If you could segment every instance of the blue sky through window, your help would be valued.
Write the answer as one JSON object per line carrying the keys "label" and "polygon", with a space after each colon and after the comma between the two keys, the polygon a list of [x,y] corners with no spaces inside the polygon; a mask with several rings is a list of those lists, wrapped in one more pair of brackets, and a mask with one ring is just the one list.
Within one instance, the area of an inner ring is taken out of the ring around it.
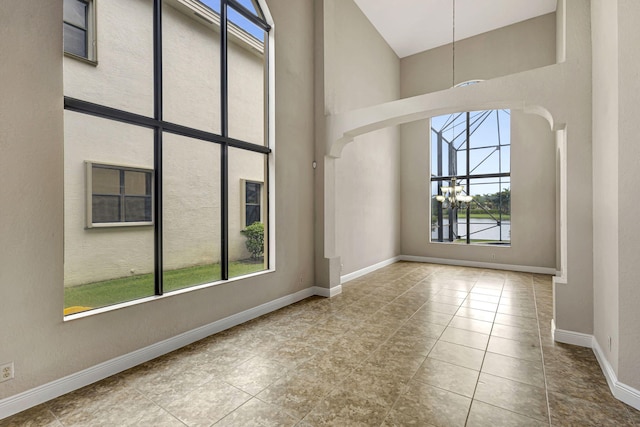
{"label": "blue sky through window", "polygon": [[[265,33],[262,29],[254,24],[243,16],[232,7],[228,7],[228,17],[229,21],[241,28],[257,39],[263,42],[264,41]],[[220,12],[220,0],[200,0],[200,2],[219,14]],[[256,8],[251,0],[236,0],[240,4],[255,15],[259,17],[261,15],[257,12]]]}
{"label": "blue sky through window", "polygon": [[[470,174],[485,174],[510,172],[510,110],[505,110],[470,111]],[[456,175],[466,175],[466,152],[467,148],[466,133],[466,113],[455,113],[431,118],[432,138],[431,175],[437,175],[437,166],[436,149],[437,139],[436,132],[441,131],[444,138],[448,141],[452,141],[456,151]],[[494,193],[510,187],[508,178],[490,178],[486,182],[476,179],[475,185],[471,186],[471,195]],[[448,150],[443,149],[442,155],[443,159],[442,176],[450,175],[448,154]],[[466,186],[465,190],[469,190],[466,182],[460,182]]]}

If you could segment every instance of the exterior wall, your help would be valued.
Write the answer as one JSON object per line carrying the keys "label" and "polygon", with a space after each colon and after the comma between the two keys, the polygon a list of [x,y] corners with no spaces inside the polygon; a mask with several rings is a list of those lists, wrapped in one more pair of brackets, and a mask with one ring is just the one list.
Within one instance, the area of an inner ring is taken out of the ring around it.
{"label": "exterior wall", "polygon": [[[400,243],[400,194],[399,132],[397,128],[390,128],[359,137],[335,163],[336,221],[337,225],[336,246],[342,265],[341,274],[345,275],[399,255]],[[325,113],[331,114],[399,99],[399,59],[352,0],[326,0],[325,5]]]}
{"label": "exterior wall", "polygon": [[307,288],[313,284],[313,171],[311,167],[314,146],[313,119],[313,6],[311,1],[268,0],[278,36],[275,40],[275,123],[276,145],[274,195],[276,230],[280,230],[274,252],[275,271],[65,322],[63,318],[64,272],[64,139],[62,21],[62,1],[10,0],[2,3],[0,17],[0,54],[9,59],[0,65],[0,183],[0,234],[0,299],[3,305],[0,315],[0,361],[15,361],[15,379],[0,386],[0,400],[15,395],[185,332]]}
{"label": "exterior wall", "polygon": [[[154,272],[154,247],[153,226],[102,228],[86,229],[85,209],[86,197],[84,161],[153,169],[153,131],[68,111],[65,115],[65,286]],[[97,2],[98,65],[94,66],[69,57],[64,58],[64,86],[65,95],[149,116],[153,115],[153,88],[151,23],[152,0],[113,0]],[[220,145],[164,134],[163,262],[165,270],[220,262]],[[220,133],[219,31],[206,25],[193,15],[188,16],[168,4],[163,9],[164,120],[212,132]],[[229,50],[230,136],[261,144],[264,140],[264,55],[235,38],[230,36]],[[249,258],[241,223],[241,179],[266,183],[263,155],[233,149],[230,156],[229,195],[229,256],[231,261]],[[122,52],[133,52],[124,62]],[[123,26],[122,16],[131,22]]]}
{"label": "exterior wall", "polygon": [[[547,122],[540,117],[512,109],[511,120],[511,189],[512,195],[511,247],[430,243],[430,133],[428,119],[402,125],[402,253],[406,255],[549,268],[556,269],[556,177],[555,138]],[[477,79],[490,79],[550,64],[555,61],[555,15],[549,14],[474,37],[456,43],[456,82]],[[402,96],[406,97],[447,89],[452,85],[451,45],[436,48],[401,60]]]}

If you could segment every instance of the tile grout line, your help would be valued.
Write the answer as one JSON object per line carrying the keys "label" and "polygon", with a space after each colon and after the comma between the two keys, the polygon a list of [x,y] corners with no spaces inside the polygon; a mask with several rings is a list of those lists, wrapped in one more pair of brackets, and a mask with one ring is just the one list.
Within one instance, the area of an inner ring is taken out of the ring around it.
{"label": "tile grout line", "polygon": [[538,339],[540,347],[540,351],[542,360],[542,369],[544,381],[545,389],[545,396],[547,405],[548,417],[549,425],[552,426],[551,417],[551,410],[549,400],[549,394],[547,380],[546,370],[544,360],[544,354],[540,329],[540,322],[538,310],[537,297],[534,279],[532,274],[532,283],[533,297],[536,315],[536,320],[538,335]]}
{"label": "tile grout line", "polygon": [[[475,395],[477,390],[485,360],[488,349],[488,347],[495,322],[495,319],[497,315],[497,307],[494,315],[494,319],[491,325],[491,328],[489,332],[489,338],[487,342],[478,374],[478,378],[475,385],[470,404],[465,421],[465,427],[468,423],[472,407],[475,400]],[[500,300],[504,291],[504,278],[502,285],[500,293]],[[499,307],[499,301],[498,304]]]}
{"label": "tile grout line", "polygon": [[[381,424],[382,425],[384,424],[390,413],[397,402],[402,396],[406,391],[408,382],[412,380],[415,375],[415,372],[413,375],[404,386],[402,392],[398,393],[398,395],[394,401],[389,407],[385,414]],[[400,327],[398,327],[394,333],[394,334],[412,318],[415,313],[419,311],[429,300],[428,298],[421,306],[416,309],[414,313],[405,320]],[[398,297],[402,295],[407,292],[414,287],[421,283],[425,280],[430,276],[433,275],[433,272],[431,273],[421,280],[417,281],[413,286],[406,291],[404,292],[400,295]],[[432,347],[427,354],[427,356],[425,356],[425,360],[433,349],[433,345]],[[393,335],[392,333],[383,344],[387,342]],[[418,368],[418,371],[424,362],[425,361],[423,361]],[[440,336],[444,333],[444,329],[442,333],[441,331]],[[439,338],[439,337],[436,339],[436,343]],[[434,345],[435,347],[435,342]]]}
{"label": "tile grout line", "polygon": [[[446,329],[449,325],[455,315],[451,318],[443,330],[439,335],[432,347],[429,350],[425,358],[416,371],[407,382],[404,386],[402,392],[398,394],[398,395],[394,401],[389,407],[385,414],[383,419],[381,425],[383,425],[388,417],[394,406],[407,390],[409,381],[412,381],[416,374],[422,366],[435,346]],[[429,297],[421,306],[417,308],[413,314],[406,319],[403,323],[396,331],[409,322],[409,321],[421,308],[425,306],[430,299]],[[421,283],[435,273],[431,273],[421,280],[416,282],[413,286],[403,293],[402,295],[407,292],[414,287]],[[390,339],[391,335],[385,342],[386,343]]]}

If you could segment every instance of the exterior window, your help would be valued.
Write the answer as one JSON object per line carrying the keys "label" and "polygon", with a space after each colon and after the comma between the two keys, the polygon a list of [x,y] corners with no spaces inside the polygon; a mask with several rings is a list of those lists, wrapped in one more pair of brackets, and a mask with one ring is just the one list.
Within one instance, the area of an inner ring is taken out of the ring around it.
{"label": "exterior window", "polygon": [[[511,241],[510,232],[511,217],[510,188],[510,110],[489,110],[483,111],[463,112],[431,118],[431,241],[476,244],[509,245]],[[465,206],[455,208],[435,198],[443,195],[441,187],[451,187],[452,185],[461,186],[460,195],[472,197],[472,201]]]}
{"label": "exterior window", "polygon": [[96,164],[87,161],[87,168],[88,182],[87,189],[90,193],[90,204],[88,201],[88,227],[130,225],[152,225],[152,171],[148,170]]}
{"label": "exterior window", "polygon": [[245,207],[244,211],[245,215],[245,226],[248,226],[256,222],[261,222],[261,201],[262,183],[247,181],[245,181],[245,198],[244,196]]}
{"label": "exterior window", "polygon": [[71,55],[90,60],[95,60],[93,41],[94,25],[94,9],[92,0],[64,0],[63,13],[63,31],[64,51]]}
{"label": "exterior window", "polygon": [[[211,284],[266,270],[269,266],[269,219],[267,209],[271,150],[269,136],[269,90],[273,67],[269,62],[272,38],[263,0],[64,0],[64,224],[64,314],[68,315],[192,287]],[[87,67],[77,61],[95,58],[95,14],[105,17],[100,23],[101,67]]]}

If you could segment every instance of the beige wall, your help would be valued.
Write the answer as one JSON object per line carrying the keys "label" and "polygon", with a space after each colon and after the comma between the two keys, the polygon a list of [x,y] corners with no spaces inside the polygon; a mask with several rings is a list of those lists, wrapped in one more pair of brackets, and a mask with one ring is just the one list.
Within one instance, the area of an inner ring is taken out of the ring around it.
{"label": "beige wall", "polygon": [[[640,390],[640,372],[638,360],[640,352],[640,270],[640,251],[638,247],[640,240],[640,226],[636,217],[638,202],[637,198],[640,175],[638,164],[640,157],[640,148],[637,141],[640,131],[638,98],[640,100],[640,83],[638,79],[638,64],[640,64],[640,49],[637,42],[640,38],[640,29],[636,21],[640,13],[640,4],[632,0],[620,0],[618,5],[619,108],[618,187],[619,207],[618,214],[620,227],[618,231],[619,251],[619,351],[618,378],[623,383]],[[594,192],[594,196],[598,198],[602,195]]]}
{"label": "beige wall", "polygon": [[635,389],[640,389],[640,373],[638,369],[638,355],[640,351],[640,287],[637,282],[640,275],[640,253],[637,248],[640,237],[640,228],[635,217],[637,202],[635,196],[640,179],[637,164],[640,153],[636,138],[640,130],[637,118],[640,111],[637,105],[640,89],[637,73],[640,55],[636,41],[640,38],[637,19],[640,14],[640,4],[634,1],[624,0],[613,2],[594,0],[591,7],[593,64],[593,145],[594,153],[593,172],[594,252],[593,256],[594,292],[594,335],[607,360],[612,367],[620,382]]}
{"label": "beige wall", "polygon": [[455,42],[455,85],[453,79],[452,67],[453,57],[451,44],[446,45],[403,58],[401,62],[401,93],[403,98],[450,88],[457,84],[471,80],[486,80],[554,64],[555,60],[556,26],[555,13],[551,13],[459,41]]}
{"label": "beige wall", "polygon": [[[511,188],[512,194],[511,247],[430,243],[430,144],[429,120],[424,120],[402,125],[402,254],[407,255],[556,269],[556,232],[555,187],[556,177],[555,138],[548,123],[541,117],[512,109],[511,120]],[[490,79],[551,64],[555,59],[555,15],[550,14],[464,40],[456,44],[456,82],[478,79]],[[451,45],[403,58],[401,62],[402,96],[407,97],[449,88],[452,82],[451,65]]]}
{"label": "beige wall", "polygon": [[[600,1],[592,1],[593,97],[593,147],[594,159],[593,166],[594,264],[594,335],[615,371],[618,372],[619,338],[619,291],[619,214],[618,209],[619,199],[618,186],[619,182],[618,149],[619,144],[618,55],[618,11],[617,2]],[[609,349],[609,337],[613,345]]]}
{"label": "beige wall", "polygon": [[311,1],[268,0],[276,30],[276,105],[275,202],[277,239],[276,250],[276,272],[212,287],[67,322],[63,322],[63,148],[62,1],[11,0],[3,3],[0,18],[0,51],[3,57],[12,56],[0,68],[0,149],[0,202],[2,206],[0,228],[3,243],[0,247],[0,320],[4,326],[0,330],[0,361],[15,361],[16,378],[0,386],[0,399],[25,391],[217,320],[300,290],[313,285],[313,173],[310,165],[313,158],[313,7]]}
{"label": "beige wall", "polygon": [[[336,248],[342,264],[341,274],[345,275],[399,255],[400,244],[399,149],[399,130],[393,127],[361,136],[345,150],[341,158],[335,161],[336,239]],[[399,59],[352,0],[325,0],[325,110],[327,114],[336,114],[341,112],[394,100],[399,98]]]}

